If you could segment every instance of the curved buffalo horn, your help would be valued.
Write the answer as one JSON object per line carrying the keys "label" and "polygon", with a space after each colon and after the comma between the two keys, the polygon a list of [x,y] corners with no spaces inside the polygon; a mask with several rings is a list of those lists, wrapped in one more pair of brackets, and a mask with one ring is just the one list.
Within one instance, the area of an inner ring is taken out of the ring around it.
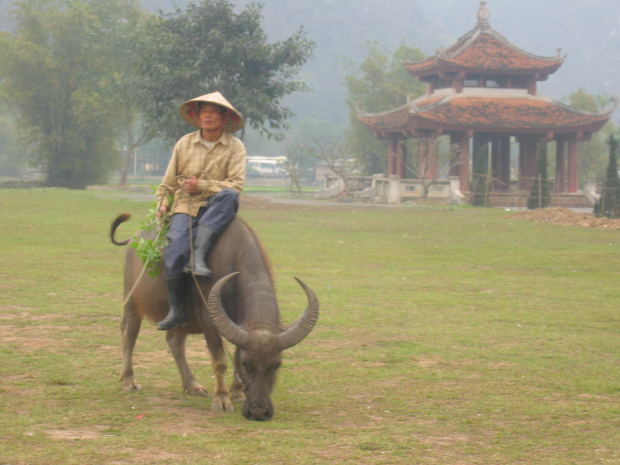
{"label": "curved buffalo horn", "polygon": [[303,314],[292,326],[282,333],[278,335],[278,339],[280,350],[284,350],[297,344],[307,336],[313,329],[318,319],[319,313],[319,302],[314,292],[300,278],[294,277],[304,290],[308,300],[308,304]]}
{"label": "curved buffalo horn", "polygon": [[232,321],[226,313],[221,301],[221,291],[228,281],[240,273],[238,272],[233,272],[219,279],[213,286],[209,294],[207,308],[213,322],[220,333],[224,337],[233,344],[239,346],[244,347],[247,343],[249,339],[249,333],[243,329]]}

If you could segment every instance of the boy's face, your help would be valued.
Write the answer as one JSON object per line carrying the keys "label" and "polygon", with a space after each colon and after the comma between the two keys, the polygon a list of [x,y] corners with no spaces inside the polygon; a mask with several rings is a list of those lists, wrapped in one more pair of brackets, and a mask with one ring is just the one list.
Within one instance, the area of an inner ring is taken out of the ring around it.
{"label": "boy's face", "polygon": [[200,128],[209,131],[214,131],[221,130],[224,125],[224,110],[217,105],[206,103],[201,105],[200,109],[197,116],[197,123]]}

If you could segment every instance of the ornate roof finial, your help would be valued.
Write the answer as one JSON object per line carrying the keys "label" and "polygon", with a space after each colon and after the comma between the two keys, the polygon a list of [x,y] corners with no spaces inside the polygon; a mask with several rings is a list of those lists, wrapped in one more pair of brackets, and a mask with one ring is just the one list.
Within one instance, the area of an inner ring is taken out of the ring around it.
{"label": "ornate roof finial", "polygon": [[478,25],[484,28],[485,27],[489,27],[489,21],[490,13],[486,7],[486,1],[480,1],[480,7],[477,14],[478,21]]}

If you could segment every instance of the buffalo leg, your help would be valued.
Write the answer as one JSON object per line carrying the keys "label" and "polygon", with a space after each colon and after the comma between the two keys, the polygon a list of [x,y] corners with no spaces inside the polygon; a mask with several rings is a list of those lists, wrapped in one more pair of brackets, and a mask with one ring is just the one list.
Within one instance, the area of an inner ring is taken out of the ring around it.
{"label": "buffalo leg", "polygon": [[238,374],[237,365],[239,358],[239,349],[237,346],[235,353],[235,360],[234,367],[233,380],[230,391],[231,392],[230,397],[233,402],[243,402],[246,400],[244,384],[243,384],[239,375]]}
{"label": "buffalo leg", "polygon": [[229,396],[229,392],[225,384],[225,375],[227,367],[226,355],[221,337],[215,332],[205,331],[205,337],[210,354],[212,367],[216,380],[215,392],[213,398],[212,407],[212,411],[217,412],[232,412],[234,408]]}
{"label": "buffalo leg", "polygon": [[132,391],[141,389],[140,385],[135,382],[134,378],[132,358],[133,358],[133,353],[141,325],[142,318],[128,302],[125,307],[121,323],[122,350],[123,356],[123,364],[120,381],[124,390]]}
{"label": "buffalo leg", "polygon": [[168,344],[178,368],[181,376],[184,390],[187,394],[197,396],[207,396],[208,392],[201,384],[196,381],[186,360],[185,351],[186,334],[178,331],[168,331],[166,334],[166,340]]}

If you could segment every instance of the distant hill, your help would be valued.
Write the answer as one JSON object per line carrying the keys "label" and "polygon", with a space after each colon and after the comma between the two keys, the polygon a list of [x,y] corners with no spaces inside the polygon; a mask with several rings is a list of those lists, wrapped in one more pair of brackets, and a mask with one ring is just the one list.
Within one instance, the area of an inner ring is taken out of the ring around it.
{"label": "distant hill", "polygon": [[[291,106],[298,115],[331,120],[335,123],[343,123],[347,116],[343,83],[347,68],[358,65],[365,55],[367,41],[376,41],[391,52],[403,43],[417,47],[432,56],[439,47],[446,47],[475,26],[479,2],[459,0],[338,0],[263,0],[264,28],[273,40],[279,40],[293,33],[299,26],[303,26],[307,33],[317,44],[315,56],[305,67],[303,77],[313,89],[312,93],[295,96],[289,99]],[[486,4],[491,14],[491,26],[507,37],[512,43],[529,52],[545,56],[554,56],[558,47],[568,54],[565,64],[545,83],[541,84],[541,91],[559,100],[583,86],[589,92],[620,95],[620,0],[562,0],[491,0]],[[185,5],[187,1],[141,0],[144,7],[153,10],[158,8],[169,9],[174,4]],[[243,7],[250,0],[236,0],[235,4]]]}
{"label": "distant hill", "polygon": [[[475,0],[263,0],[264,28],[273,41],[289,37],[300,25],[316,43],[315,55],[304,68],[302,76],[313,92],[291,96],[287,102],[298,116],[326,120],[337,125],[347,125],[348,111],[345,101],[344,77],[347,71],[357,66],[366,54],[366,43],[376,41],[390,53],[403,43],[414,46],[431,55],[440,47],[446,47],[475,26],[479,2]],[[491,14],[490,24],[513,43],[528,52],[545,56],[554,56],[558,47],[568,54],[565,64],[546,82],[539,86],[542,92],[559,99],[582,87],[590,92],[620,95],[620,0],[489,0],[486,5]],[[174,5],[186,6],[187,0],[141,0],[142,5],[149,11],[171,11]],[[6,28],[8,24],[5,12],[10,0],[0,0],[0,27]],[[235,0],[235,4],[242,8],[250,0]]]}

